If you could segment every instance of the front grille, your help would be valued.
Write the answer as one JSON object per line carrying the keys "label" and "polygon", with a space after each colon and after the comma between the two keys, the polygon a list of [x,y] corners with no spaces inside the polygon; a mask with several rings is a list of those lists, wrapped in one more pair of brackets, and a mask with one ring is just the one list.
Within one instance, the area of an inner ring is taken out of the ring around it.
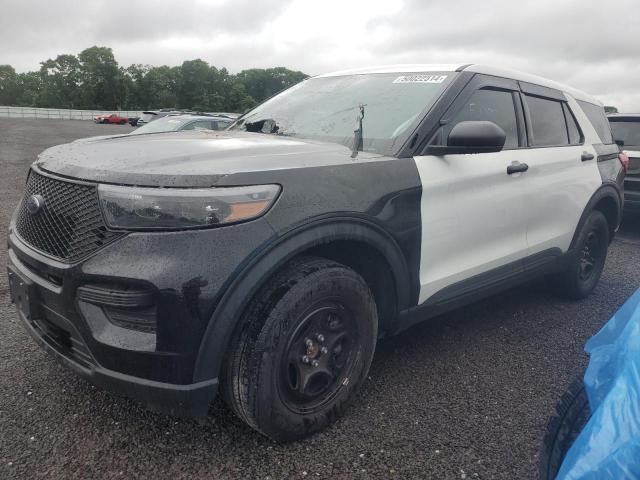
{"label": "front grille", "polygon": [[[19,209],[16,220],[16,232],[27,244],[44,253],[66,262],[75,262],[121,237],[123,233],[109,231],[104,222],[99,206],[96,186],[68,182],[42,175],[32,171],[28,180],[25,194]],[[39,195],[45,200],[42,208],[35,214],[30,213],[27,207],[27,202],[33,195]]]}

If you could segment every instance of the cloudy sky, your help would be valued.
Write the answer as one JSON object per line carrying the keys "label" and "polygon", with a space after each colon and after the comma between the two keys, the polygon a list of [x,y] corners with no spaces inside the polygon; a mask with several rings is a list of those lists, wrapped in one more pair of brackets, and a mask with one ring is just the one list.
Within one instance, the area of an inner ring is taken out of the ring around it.
{"label": "cloudy sky", "polygon": [[577,87],[624,111],[640,111],[640,43],[638,36],[640,9],[636,0],[541,0],[525,2],[514,0],[281,0],[271,1],[239,0],[144,0],[72,1],[0,0],[0,64],[9,63],[19,71],[39,69],[39,62],[62,53],[78,53],[89,45],[111,46],[120,65],[135,63],[179,65],[183,60],[199,58],[234,72],[251,67],[284,66],[311,74],[360,66],[400,63],[489,63],[539,74]]}

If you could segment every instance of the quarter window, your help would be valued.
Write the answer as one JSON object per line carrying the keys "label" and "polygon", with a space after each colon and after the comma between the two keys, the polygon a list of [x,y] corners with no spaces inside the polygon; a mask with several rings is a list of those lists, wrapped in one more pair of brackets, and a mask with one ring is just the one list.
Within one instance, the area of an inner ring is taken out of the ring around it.
{"label": "quarter window", "polygon": [[610,126],[603,108],[602,106],[597,105],[583,101],[578,100],[578,103],[593,126],[603,144],[610,144],[614,143]]}
{"label": "quarter window", "polygon": [[574,116],[570,109],[567,105],[563,103],[563,108],[567,124],[567,128],[569,137],[569,143],[572,145],[577,145],[583,143],[583,138]]}
{"label": "quarter window", "polygon": [[518,132],[516,116],[512,93],[507,91],[482,89],[474,92],[469,100],[463,108],[458,112],[444,129],[444,139],[445,143],[452,128],[457,124],[464,121],[490,121],[496,124],[502,128],[506,134],[505,149],[518,147]]}
{"label": "quarter window", "polygon": [[531,146],[560,146],[570,144],[569,139],[567,126],[564,115],[562,102],[533,96],[525,95],[526,102],[529,110],[529,115],[531,122],[531,127],[532,137],[530,141]]}

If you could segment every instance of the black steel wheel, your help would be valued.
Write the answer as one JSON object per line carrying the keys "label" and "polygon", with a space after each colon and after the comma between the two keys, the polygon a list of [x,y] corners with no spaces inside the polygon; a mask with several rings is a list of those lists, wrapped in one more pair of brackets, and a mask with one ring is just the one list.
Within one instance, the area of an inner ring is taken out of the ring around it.
{"label": "black steel wheel", "polygon": [[290,337],[281,362],[279,393],[282,400],[293,412],[302,413],[314,410],[326,403],[331,402],[345,378],[350,378],[358,345],[358,327],[353,314],[341,303],[339,298],[329,298],[315,305],[298,320],[298,327]]}
{"label": "black steel wheel", "polygon": [[224,370],[222,392],[227,403],[237,415],[255,429],[277,441],[288,441],[304,437],[326,427],[341,415],[366,377],[375,348],[378,319],[374,299],[367,285],[357,273],[345,266],[332,261],[313,257],[302,257],[291,262],[268,283],[251,302],[233,339]]}
{"label": "black steel wheel", "polygon": [[572,299],[579,299],[584,298],[590,294],[596,286],[604,269],[609,241],[609,226],[605,217],[600,211],[593,210],[583,223],[578,233],[573,250],[569,258],[567,268],[552,278],[552,286],[562,295]]}

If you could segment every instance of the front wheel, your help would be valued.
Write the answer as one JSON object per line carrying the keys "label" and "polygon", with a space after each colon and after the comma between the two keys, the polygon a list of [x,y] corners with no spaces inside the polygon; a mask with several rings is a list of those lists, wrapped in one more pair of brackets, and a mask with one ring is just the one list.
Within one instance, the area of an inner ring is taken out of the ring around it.
{"label": "front wheel", "polygon": [[541,453],[539,475],[540,480],[555,480],[562,464],[569,450],[591,417],[590,407],[582,379],[577,379],[563,396],[556,406],[556,415],[549,419]]}
{"label": "front wheel", "polygon": [[250,304],[232,341],[223,376],[223,395],[227,403],[238,416],[256,430],[277,441],[290,441],[304,437],[324,428],[340,416],[366,377],[375,349],[378,319],[374,299],[366,283],[357,273],[345,266],[332,261],[313,257],[304,257],[293,261],[272,279]]}
{"label": "front wheel", "polygon": [[602,212],[594,210],[589,215],[583,224],[576,239],[575,248],[564,271],[552,278],[552,283],[557,291],[564,296],[573,299],[581,299],[587,297],[593,290],[597,284],[604,268],[609,242],[609,227],[606,219]]}

